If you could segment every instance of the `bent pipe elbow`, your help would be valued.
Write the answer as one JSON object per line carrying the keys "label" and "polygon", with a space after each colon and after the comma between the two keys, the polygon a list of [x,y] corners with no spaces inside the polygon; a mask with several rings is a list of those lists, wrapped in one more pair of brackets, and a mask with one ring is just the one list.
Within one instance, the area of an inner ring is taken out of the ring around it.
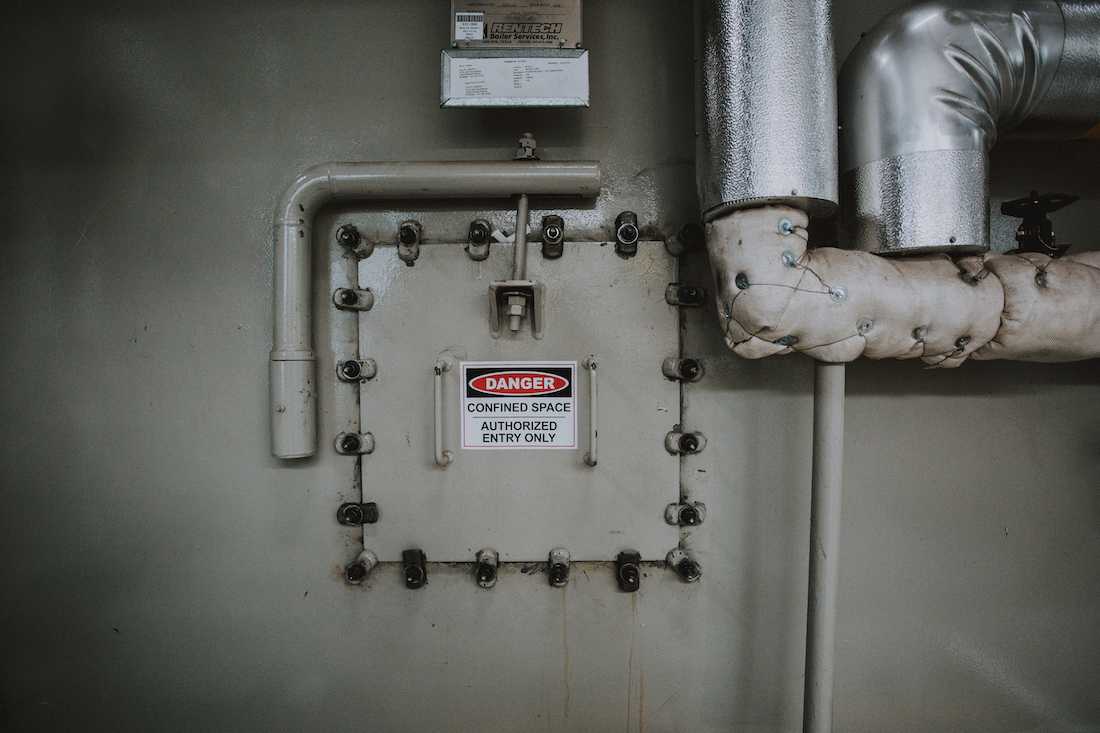
{"label": "bent pipe elbow", "polygon": [[595,197],[601,189],[600,165],[593,161],[502,161],[498,162],[328,163],[310,167],[295,179],[280,199],[274,218],[274,313],[273,346],[270,356],[272,453],[287,460],[313,456],[317,444],[315,358],[312,345],[312,321],[310,249],[312,221],[319,208],[335,200],[367,199],[503,198],[517,194]]}
{"label": "bent pipe elbow", "polygon": [[[988,249],[988,153],[999,135],[1030,120],[1050,122],[1055,117],[1073,117],[1075,129],[1081,130],[1083,119],[1100,119],[1100,14],[1100,4],[1040,0],[968,0],[964,2],[923,2],[888,16],[860,41],[842,66],[838,84],[842,227],[855,248],[881,253],[978,252]],[[1066,104],[1071,89],[1077,89],[1078,105]],[[1073,63],[1062,63],[1072,45]]]}

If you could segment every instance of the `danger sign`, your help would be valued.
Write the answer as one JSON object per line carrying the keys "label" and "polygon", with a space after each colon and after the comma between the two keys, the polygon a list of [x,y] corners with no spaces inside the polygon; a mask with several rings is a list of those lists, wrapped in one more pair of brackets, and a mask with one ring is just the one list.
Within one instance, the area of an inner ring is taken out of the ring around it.
{"label": "danger sign", "polygon": [[469,449],[561,449],[576,448],[576,400],[575,385],[577,361],[557,362],[463,362],[461,367],[462,381],[462,446]]}

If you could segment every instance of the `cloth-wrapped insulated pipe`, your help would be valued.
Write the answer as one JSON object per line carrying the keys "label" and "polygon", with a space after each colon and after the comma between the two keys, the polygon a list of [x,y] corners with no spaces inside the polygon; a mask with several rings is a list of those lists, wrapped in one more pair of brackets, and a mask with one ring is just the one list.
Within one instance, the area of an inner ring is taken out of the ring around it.
{"label": "cloth-wrapped insulated pipe", "polygon": [[828,248],[807,248],[807,216],[791,207],[763,207],[730,214],[707,224],[707,246],[715,279],[718,314],[728,346],[741,357],[754,358],[799,351],[824,362],[845,362],[860,358],[919,358],[932,367],[957,367],[969,358],[1057,362],[1100,357],[1100,252],[1087,252],[1055,259],[1037,254],[1012,254],[951,258],[943,254],[894,259],[863,252]]}

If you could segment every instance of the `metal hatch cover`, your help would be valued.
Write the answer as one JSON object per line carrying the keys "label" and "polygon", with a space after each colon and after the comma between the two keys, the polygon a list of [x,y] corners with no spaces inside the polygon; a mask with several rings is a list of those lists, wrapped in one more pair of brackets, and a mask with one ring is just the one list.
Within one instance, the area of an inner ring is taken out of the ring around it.
{"label": "metal hatch cover", "polygon": [[[359,316],[360,356],[377,361],[378,375],[360,388],[361,430],[374,433],[376,449],[362,460],[363,497],[379,504],[381,521],[364,527],[364,543],[383,561],[397,561],[410,546],[423,549],[431,561],[471,561],[482,546],[496,549],[502,561],[545,561],[552,547],[567,547],[574,560],[610,560],[622,549],[637,549],[645,560],[660,560],[679,540],[678,528],[665,523],[664,508],[679,497],[679,459],[663,449],[664,436],[679,420],[679,386],[661,373],[662,360],[679,353],[677,310],[665,302],[664,288],[675,279],[675,261],[659,242],[641,242],[636,257],[625,259],[601,243],[566,243],[563,258],[548,261],[532,251],[527,276],[545,285],[545,332],[536,341],[528,329],[494,338],[488,325],[488,284],[510,277],[513,247],[495,243],[488,260],[473,262],[458,244],[424,244],[413,267],[407,267],[389,247],[380,248],[359,264],[359,285],[375,293],[375,307]],[[463,402],[462,366],[483,362],[541,366],[550,374],[573,364],[574,447],[554,450],[463,448],[461,417]],[[454,456],[447,468],[435,465],[434,365],[443,356],[455,365],[442,373],[443,444]],[[584,363],[592,354],[598,358],[598,466],[585,463],[590,441],[591,375]]]}

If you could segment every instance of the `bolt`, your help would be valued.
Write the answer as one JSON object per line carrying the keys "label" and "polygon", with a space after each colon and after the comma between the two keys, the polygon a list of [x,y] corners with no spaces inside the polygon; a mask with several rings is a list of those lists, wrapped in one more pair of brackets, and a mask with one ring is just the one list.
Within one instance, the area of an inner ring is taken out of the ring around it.
{"label": "bolt", "polygon": [[359,300],[359,297],[356,291],[351,289],[344,289],[340,294],[339,299],[342,304],[348,306],[353,306],[357,304]]}
{"label": "bolt", "polygon": [[681,361],[680,366],[680,373],[683,379],[687,381],[693,381],[699,378],[702,369],[699,361],[693,358],[686,358]]}
{"label": "bolt", "polygon": [[350,434],[342,438],[341,445],[342,450],[347,453],[356,453],[360,450],[361,442],[358,435]]}
{"label": "bolt", "polygon": [[426,558],[422,550],[416,549],[406,550],[402,552],[402,559],[404,566],[404,575],[406,587],[410,589],[417,589],[422,587],[425,583],[427,578],[426,567]]}
{"label": "bolt", "polygon": [[411,245],[416,243],[419,238],[419,233],[415,224],[409,222],[401,223],[399,230],[399,241],[405,245]]}
{"label": "bolt", "polygon": [[692,505],[686,505],[681,508],[679,517],[681,525],[690,526],[695,526],[699,524],[699,515],[697,509]]}
{"label": "bolt", "polygon": [[480,219],[471,223],[468,236],[469,241],[474,244],[482,244],[487,241],[491,233],[485,222]]}
{"label": "bolt", "polygon": [[487,563],[482,563],[478,565],[477,576],[477,581],[481,584],[489,584],[493,582],[496,576],[496,568]]}
{"label": "bolt", "polygon": [[355,248],[361,243],[361,236],[357,228],[352,224],[345,224],[340,226],[337,232],[337,240],[340,245],[349,248]]}
{"label": "bolt", "polygon": [[625,223],[618,228],[617,235],[620,242],[627,245],[636,243],[639,237],[639,231],[636,225],[629,223]]}
{"label": "bolt", "polygon": [[562,587],[567,583],[568,577],[568,566],[562,563],[555,563],[550,567],[549,576],[549,584],[553,587]]}
{"label": "bolt", "polygon": [[341,368],[341,372],[344,377],[349,380],[355,380],[360,378],[362,373],[360,361],[345,361]]}
{"label": "bolt", "polygon": [[681,286],[678,291],[677,298],[682,302],[695,302],[700,299],[701,295],[699,288],[695,286]]}
{"label": "bolt", "polygon": [[957,349],[963,349],[971,342],[971,336],[965,335],[960,337],[955,341],[955,345]]}
{"label": "bolt", "polygon": [[834,286],[829,289],[830,298],[835,302],[842,302],[847,299],[847,289],[843,286]]}
{"label": "bolt", "polygon": [[545,239],[554,242],[558,241],[562,236],[562,230],[554,224],[545,228],[544,235]]}
{"label": "bolt", "polygon": [[695,453],[699,447],[699,440],[693,433],[687,433],[680,436],[678,443],[680,453]]}
{"label": "bolt", "polygon": [[367,569],[365,564],[361,562],[354,562],[345,568],[345,578],[348,583],[355,584],[363,583],[367,575]]}
{"label": "bolt", "polygon": [[738,289],[743,290],[747,289],[750,285],[750,283],[747,275],[743,272],[737,274],[735,278],[735,285]]}
{"label": "bolt", "polygon": [[680,578],[686,582],[691,583],[700,579],[701,575],[701,567],[699,563],[689,558],[685,558],[677,564],[675,569]]}
{"label": "bolt", "polygon": [[624,211],[617,216],[615,221],[616,253],[628,257],[636,255],[637,250],[637,243],[640,237],[640,233],[637,223],[637,215],[630,211]]}
{"label": "bolt", "polygon": [[779,221],[778,226],[778,230],[781,234],[786,235],[792,234],[795,229],[795,227],[793,223],[788,219],[784,218]]}
{"label": "bolt", "polygon": [[623,564],[620,568],[618,573],[621,585],[624,590],[631,592],[638,589],[640,585],[640,574],[637,565],[631,564]]}
{"label": "bolt", "polygon": [[341,506],[343,524],[360,525],[364,523],[364,513],[360,504],[351,503]]}

